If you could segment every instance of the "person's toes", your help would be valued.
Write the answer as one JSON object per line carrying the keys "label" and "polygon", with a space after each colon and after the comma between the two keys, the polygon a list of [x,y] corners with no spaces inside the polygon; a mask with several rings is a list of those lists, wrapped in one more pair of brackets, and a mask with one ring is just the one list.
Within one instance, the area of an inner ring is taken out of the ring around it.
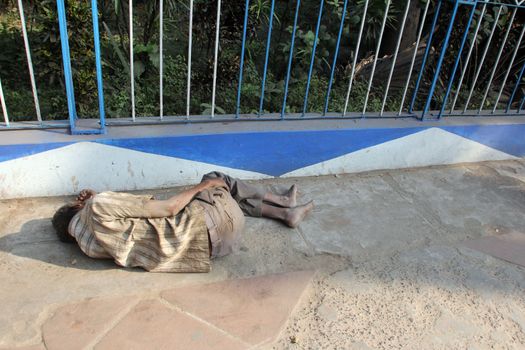
{"label": "person's toes", "polygon": [[297,187],[295,184],[291,186],[286,195],[288,199],[288,204],[291,209],[297,205]]}

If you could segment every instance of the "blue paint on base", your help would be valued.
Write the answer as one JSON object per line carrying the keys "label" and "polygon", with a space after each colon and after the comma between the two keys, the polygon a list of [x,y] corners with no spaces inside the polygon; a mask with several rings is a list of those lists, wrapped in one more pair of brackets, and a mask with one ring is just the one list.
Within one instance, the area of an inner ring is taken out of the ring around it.
{"label": "blue paint on base", "polygon": [[512,125],[484,125],[460,126],[440,127],[444,130],[455,134],[479,143],[517,157],[525,157],[525,141],[524,137],[525,133],[525,124],[514,124]]}
{"label": "blue paint on base", "polygon": [[415,133],[424,130],[424,128],[390,128],[388,129],[362,129],[319,131],[273,132],[205,135],[135,139],[98,140],[99,143],[154,154],[213,164],[221,166],[257,172],[273,176],[279,176],[294,170],[311,165]]}
{"label": "blue paint on base", "polygon": [[0,162],[6,161],[19,158],[36,154],[55,149],[63,147],[75,143],[73,142],[62,142],[60,143],[53,143],[31,144],[9,145],[0,145]]}
{"label": "blue paint on base", "polygon": [[[390,141],[423,131],[432,127],[422,127],[332,130],[305,131],[258,132],[223,134],[158,137],[150,138],[100,139],[91,142],[148,153],[256,172],[273,176],[279,176],[292,171]],[[444,126],[439,128],[514,156],[521,157],[525,156],[525,124],[513,124],[511,125],[486,125]],[[6,161],[47,151],[70,145],[77,142],[52,143],[13,145],[0,145],[0,162]]]}

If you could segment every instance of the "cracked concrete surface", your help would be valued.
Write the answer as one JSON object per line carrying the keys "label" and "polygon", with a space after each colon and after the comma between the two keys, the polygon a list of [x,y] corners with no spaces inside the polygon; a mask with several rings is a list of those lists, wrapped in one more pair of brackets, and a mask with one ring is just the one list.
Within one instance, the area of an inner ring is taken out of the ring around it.
{"label": "cracked concrete surface", "polygon": [[[83,256],[75,246],[61,244],[55,239],[49,219],[66,198],[43,198],[0,201],[0,268],[2,311],[0,315],[0,347],[28,346],[41,343],[41,324],[62,305],[87,299],[137,295],[157,297],[164,290],[176,287],[301,270],[318,270],[317,274],[273,346],[277,349],[382,349],[403,348],[448,349],[525,348],[525,269],[464,247],[460,243],[472,238],[513,231],[525,233],[525,161],[519,160],[325,177],[267,180],[273,186],[287,186],[297,182],[302,200],[315,199],[315,211],[294,231],[275,222],[259,219],[248,219],[245,233],[235,253],[213,262],[213,271],[208,274],[150,274],[137,269],[121,269],[106,261],[96,261]],[[148,192],[164,198],[178,189]]]}

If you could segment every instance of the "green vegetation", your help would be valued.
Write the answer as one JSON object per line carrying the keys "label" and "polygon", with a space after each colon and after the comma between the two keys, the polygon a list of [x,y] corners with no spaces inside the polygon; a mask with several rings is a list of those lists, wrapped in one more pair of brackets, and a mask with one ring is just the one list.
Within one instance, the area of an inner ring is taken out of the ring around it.
{"label": "green vegetation", "polygon": [[[26,17],[42,111],[44,119],[63,119],[67,113],[56,5],[54,0],[24,1]],[[120,0],[99,0],[99,11],[106,111],[109,118],[127,117],[131,115],[129,52],[128,2]],[[134,5],[134,56],[136,112],[139,117],[159,115],[159,16],[158,1],[135,0]],[[16,0],[0,0],[0,74],[9,111],[13,120],[35,119]],[[184,115],[186,110],[186,95],[189,0],[164,0],[164,115]],[[66,6],[77,109],[80,117],[94,117],[98,115],[96,80],[90,2],[86,1],[67,1]],[[194,9],[191,114],[210,114],[211,105],[214,39],[217,0],[194,0]],[[235,113],[244,10],[244,1],[223,1],[217,91],[216,113]],[[241,109],[243,113],[258,112],[271,0],[251,0],[250,5]],[[266,112],[281,112],[295,5],[295,0],[276,2],[276,7],[264,106]],[[323,108],[343,6],[343,0],[326,0],[310,90],[308,111],[321,112]],[[319,6],[319,0],[302,0],[286,112],[302,112],[302,110]],[[364,0],[350,0],[330,102],[329,111],[343,111]],[[363,40],[359,56],[363,61],[370,58],[376,46],[387,0],[370,0]],[[390,10],[380,57],[393,54],[401,17],[407,1],[395,1]],[[358,73],[350,99],[348,111],[362,111],[369,76]],[[368,111],[380,111],[384,94],[385,74],[380,72],[372,87]],[[409,50],[415,39],[422,3],[415,3],[408,20],[416,23],[405,31],[402,49]],[[398,110],[403,84],[392,84],[386,110]],[[436,93],[438,103],[444,92],[445,82],[440,81]],[[490,29],[490,19],[483,26],[483,38]],[[504,26],[509,16],[506,10],[499,26]],[[452,54],[447,57],[446,70],[453,64]],[[431,72],[427,72],[422,86],[427,86]],[[452,45],[457,45],[460,35],[454,35]],[[437,34],[437,44],[444,39]],[[446,23],[447,14],[439,20]],[[519,30],[513,30],[511,41]],[[464,17],[467,11],[462,11],[460,18]]]}

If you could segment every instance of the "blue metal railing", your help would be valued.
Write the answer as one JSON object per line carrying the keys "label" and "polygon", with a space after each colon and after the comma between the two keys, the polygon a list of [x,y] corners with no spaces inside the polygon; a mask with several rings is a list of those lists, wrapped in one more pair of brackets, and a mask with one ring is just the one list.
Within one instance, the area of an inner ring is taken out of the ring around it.
{"label": "blue metal railing", "polygon": [[[391,14],[391,0],[386,0],[378,38],[371,45],[376,48],[368,59],[372,64],[361,112],[348,110],[352,89],[355,84],[363,51],[364,36],[371,30],[367,21],[373,1],[365,0],[360,13],[348,13],[358,8],[356,0],[341,0],[342,12],[327,78],[327,84],[322,111],[309,112],[309,98],[322,21],[333,20],[323,17],[326,5],[324,0],[311,0],[319,3],[301,111],[298,115],[287,113],[287,103],[293,71],[298,32],[301,24],[301,0],[292,0],[293,22],[284,79],[283,95],[278,115],[264,112],[267,79],[272,43],[272,32],[276,8],[275,0],[270,0],[268,23],[261,80],[261,89],[258,106],[249,107],[257,113],[245,115],[241,110],[248,28],[250,24],[250,0],[238,4],[244,12],[239,70],[233,119],[252,120],[318,118],[410,117],[438,119],[451,116],[520,115],[525,105],[525,93],[520,91],[525,73],[523,41],[525,34],[525,0],[500,2],[475,0],[441,0],[429,1],[418,10],[421,18],[408,72],[397,72],[398,58],[409,11],[418,1],[406,0],[396,38],[395,52],[390,56],[392,62],[388,70],[388,78],[380,100],[380,111],[368,112],[372,90],[382,90],[382,81],[374,81],[387,26],[387,20]],[[66,12],[64,0],[56,0],[59,23],[64,80],[69,117],[69,128],[73,134],[104,133],[110,118],[106,121],[97,1],[91,0],[92,21],[98,98],[99,127],[83,128],[79,126],[73,82]],[[329,113],[334,91],[333,86],[342,43],[347,39],[344,34],[348,16],[360,16],[357,28],[349,27],[357,36],[357,43],[352,48],[351,70],[347,75],[348,87],[343,110],[338,113]],[[36,127],[64,126],[42,120],[23,8],[22,0],[18,0],[22,32],[36,114]],[[188,0],[189,18],[186,106],[185,118],[168,121],[202,121],[203,118],[190,117],[190,106],[192,67],[193,0]],[[136,124],[133,21],[133,1],[129,0],[129,29],[131,109],[129,124]],[[218,55],[220,46],[221,0],[217,0],[211,107],[210,117],[214,118],[216,106]],[[164,83],[163,28],[164,13],[163,0],[159,0],[160,47],[159,64],[159,115],[157,120],[162,122],[164,115],[163,87]],[[385,110],[393,76],[397,73],[406,75],[398,110]],[[0,73],[0,99],[4,122],[0,129],[24,128],[28,126],[9,119],[8,106],[2,86]],[[504,74],[496,74],[503,56],[509,65]],[[482,96],[478,108],[470,110],[476,95]],[[500,25],[499,20],[507,11],[511,11],[510,19]],[[512,91],[507,101],[502,99],[505,90]],[[495,60],[488,58],[490,50],[496,50]],[[472,59],[475,51],[482,52],[480,59]],[[482,29],[482,24],[489,28],[488,36]],[[492,88],[496,89],[497,97],[493,99]],[[406,109],[404,105],[406,98],[411,98]],[[519,35],[510,35],[517,27]],[[468,92],[466,99],[460,92]],[[441,97],[435,97],[439,88]],[[418,76],[413,83],[412,76]],[[462,107],[456,108],[460,102]]]}

